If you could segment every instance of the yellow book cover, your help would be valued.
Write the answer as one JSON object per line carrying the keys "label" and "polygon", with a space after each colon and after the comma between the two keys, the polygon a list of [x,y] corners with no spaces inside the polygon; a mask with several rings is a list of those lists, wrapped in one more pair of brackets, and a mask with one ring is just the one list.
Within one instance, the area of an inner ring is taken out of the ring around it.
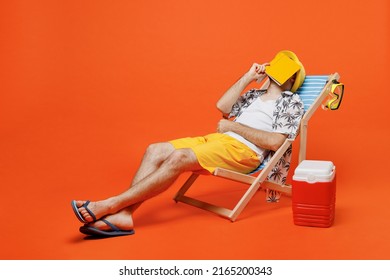
{"label": "yellow book cover", "polygon": [[267,66],[265,71],[267,75],[279,85],[282,85],[297,72],[300,68],[300,66],[294,61],[284,54],[281,54],[278,56],[270,62],[270,66]]}

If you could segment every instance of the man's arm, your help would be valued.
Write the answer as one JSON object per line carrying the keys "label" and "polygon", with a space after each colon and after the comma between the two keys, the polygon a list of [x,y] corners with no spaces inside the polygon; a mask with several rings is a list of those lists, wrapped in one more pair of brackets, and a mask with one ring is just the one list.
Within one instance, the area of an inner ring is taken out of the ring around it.
{"label": "man's arm", "polygon": [[217,132],[223,133],[229,131],[235,132],[257,146],[265,149],[275,151],[279,149],[279,148],[284,142],[287,137],[287,135],[281,133],[273,132],[269,132],[257,129],[252,128],[239,123],[230,121],[228,120],[222,119],[218,124]]}
{"label": "man's arm", "polygon": [[255,80],[259,80],[263,79],[266,75],[265,74],[265,66],[270,65],[267,63],[260,65],[261,64],[254,63],[248,72],[243,75],[232,87],[228,89],[225,93],[218,101],[216,105],[219,110],[225,115],[230,114],[232,107],[240,96],[242,92],[251,82]]}

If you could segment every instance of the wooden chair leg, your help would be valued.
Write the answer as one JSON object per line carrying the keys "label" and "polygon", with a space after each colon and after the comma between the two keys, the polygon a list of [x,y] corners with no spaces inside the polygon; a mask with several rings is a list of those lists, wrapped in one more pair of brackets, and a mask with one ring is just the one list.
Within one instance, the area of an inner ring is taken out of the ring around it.
{"label": "wooden chair leg", "polygon": [[184,195],[187,191],[192,185],[199,176],[201,174],[192,173],[191,175],[179,190],[176,194],[174,198],[174,199],[176,202],[180,201],[180,200]]}

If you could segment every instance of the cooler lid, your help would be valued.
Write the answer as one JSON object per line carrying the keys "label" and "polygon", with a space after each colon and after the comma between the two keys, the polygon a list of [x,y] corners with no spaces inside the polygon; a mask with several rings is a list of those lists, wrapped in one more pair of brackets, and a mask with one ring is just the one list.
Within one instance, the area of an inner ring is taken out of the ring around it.
{"label": "cooler lid", "polygon": [[335,173],[335,168],[334,164],[330,161],[308,160],[303,160],[298,166],[295,170],[293,177],[293,180],[298,181],[305,181],[310,183],[323,182],[329,182],[333,180]]}

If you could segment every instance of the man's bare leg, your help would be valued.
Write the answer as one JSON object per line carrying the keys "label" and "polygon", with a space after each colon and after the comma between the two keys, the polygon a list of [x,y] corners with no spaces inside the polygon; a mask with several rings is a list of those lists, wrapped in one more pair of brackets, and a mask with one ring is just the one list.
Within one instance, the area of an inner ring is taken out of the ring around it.
{"label": "man's bare leg", "polygon": [[[95,202],[91,202],[88,207],[95,215],[97,219],[110,214],[116,214],[131,213],[140,205],[136,205],[166,190],[177,178],[183,171],[193,171],[202,169],[198,162],[196,157],[192,150],[186,149],[175,150],[171,145],[170,147],[171,151],[167,157],[162,156],[158,159],[150,157],[152,153],[145,156],[140,168],[136,175],[132,185],[129,189],[121,194],[102,201]],[[91,222],[92,218],[85,209],[81,207],[80,212],[87,221]],[[83,203],[81,200],[78,204]],[[126,209],[126,211],[120,211]]]}
{"label": "man's bare leg", "polygon": [[136,184],[147,176],[154,172],[161,166],[162,162],[166,160],[171,154],[175,149],[172,144],[165,142],[167,143],[162,143],[152,144],[148,147],[144,155],[140,165],[132,181],[131,186]]}
{"label": "man's bare leg", "polygon": [[[158,169],[161,165],[164,160],[175,150],[171,144],[167,143],[158,143],[150,145],[145,153],[140,165],[132,181],[130,188]],[[133,215],[134,211],[140,207],[143,202],[139,202],[121,210],[114,214],[110,214],[105,217],[104,218],[121,229],[122,230],[129,230],[133,229],[134,225],[133,220]],[[105,223],[99,220],[94,223],[89,225],[97,228],[101,230],[111,230],[109,226]]]}
{"label": "man's bare leg", "polygon": [[[156,170],[169,155],[175,150],[173,146],[169,143],[158,143],[156,144],[152,144],[147,148],[140,165],[131,183],[130,188],[137,183]],[[90,222],[93,220],[88,213],[82,205],[86,202],[81,200],[76,202],[77,207],[80,207],[79,210],[81,214],[85,217],[86,221]],[[136,204],[129,206],[130,213],[132,213],[143,203],[141,202]],[[93,202],[87,207],[93,209]],[[124,211],[128,213],[129,211]]]}
{"label": "man's bare leg", "polygon": [[[151,144],[147,149],[141,162],[140,166],[137,171],[131,183],[130,188],[137,183],[142,180],[147,176],[154,172],[161,166],[162,162],[168,158],[168,157],[175,149],[172,144],[166,142],[164,143]],[[134,212],[143,202],[139,202],[132,205],[127,208],[124,213],[132,215]]]}

